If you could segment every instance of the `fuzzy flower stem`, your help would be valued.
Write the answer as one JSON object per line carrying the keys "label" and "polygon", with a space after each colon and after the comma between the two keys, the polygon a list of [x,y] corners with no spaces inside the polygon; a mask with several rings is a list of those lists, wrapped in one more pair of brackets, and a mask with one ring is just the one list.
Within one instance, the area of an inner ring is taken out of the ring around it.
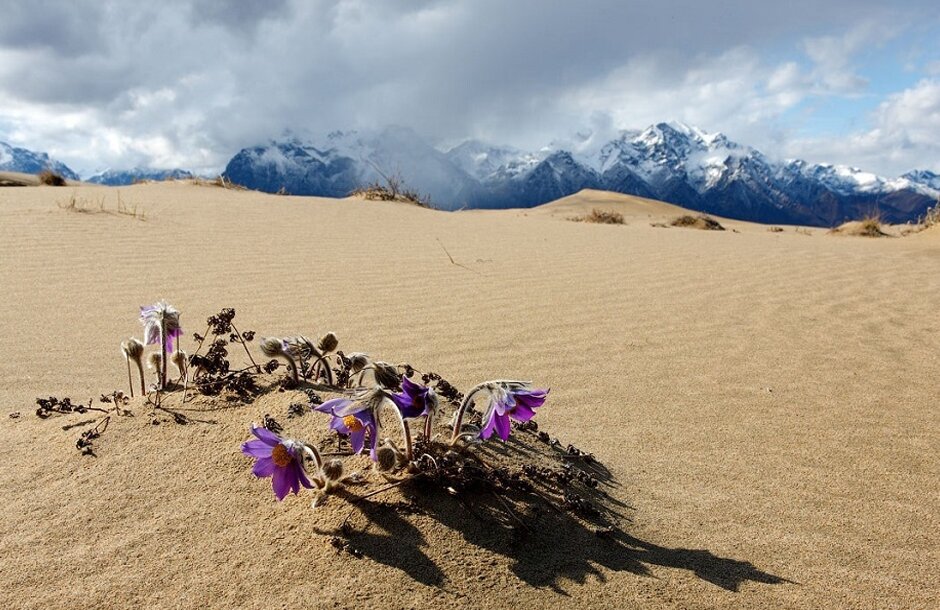
{"label": "fuzzy flower stem", "polygon": [[317,467],[318,471],[323,469],[323,460],[321,455],[318,450],[314,447],[306,443],[302,443],[302,447],[305,452],[312,457]]}
{"label": "fuzzy flower stem", "polygon": [[167,338],[165,321],[161,318],[160,329],[161,353],[162,356],[161,361],[161,368],[159,373],[160,381],[159,386],[161,390],[166,390],[167,366]]}
{"label": "fuzzy flower stem", "polygon": [[130,393],[131,397],[134,397],[134,392],[131,372],[130,361],[130,357],[126,358],[128,378]]}
{"label": "fuzzy flower stem", "polygon": [[429,411],[425,418],[424,433],[424,439],[425,443],[429,443],[433,432],[433,411]]}
{"label": "fuzzy flower stem", "polygon": [[410,463],[413,458],[413,444],[409,425],[399,409],[393,406],[392,410],[396,413],[401,424],[403,439],[405,444],[406,460]]}
{"label": "fuzzy flower stem", "polygon": [[454,423],[451,442],[455,441],[459,435],[462,424],[463,417],[466,410],[472,403],[476,394],[488,388],[492,382],[484,382],[474,387],[466,394],[464,399],[454,416]]}
{"label": "fuzzy flower stem", "polygon": [[141,387],[141,392],[142,396],[146,396],[146,385],[144,372],[143,365],[142,361],[138,359],[136,362],[138,367]]}

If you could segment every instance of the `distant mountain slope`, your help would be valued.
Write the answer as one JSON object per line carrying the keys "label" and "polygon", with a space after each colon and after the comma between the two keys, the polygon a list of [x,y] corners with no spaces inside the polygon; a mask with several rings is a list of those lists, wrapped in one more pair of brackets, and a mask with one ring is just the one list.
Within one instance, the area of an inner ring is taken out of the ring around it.
{"label": "distant mountain slope", "polygon": [[186,179],[194,177],[192,173],[186,170],[178,169],[158,169],[135,168],[128,170],[108,170],[90,177],[86,181],[92,183],[113,186],[121,186],[133,184],[138,181],[149,180],[161,181],[165,180]]}
{"label": "distant mountain slope", "polygon": [[65,178],[72,180],[79,180],[79,176],[63,163],[50,158],[48,154],[37,152],[0,142],[0,171],[6,171],[33,174],[37,174],[44,170],[48,169]]}
{"label": "distant mountain slope", "polygon": [[877,211],[888,223],[916,220],[940,195],[940,177],[928,171],[913,171],[893,180],[852,168],[799,161],[774,162],[753,148],[733,142],[721,133],[711,134],[681,123],[659,123],[641,131],[626,131],[595,150],[569,150],[558,146],[532,152],[470,140],[441,153],[408,128],[392,127],[374,133],[334,132],[317,144],[294,139],[243,149],[229,163],[224,174],[236,183],[268,192],[286,191],[293,194],[344,196],[357,187],[382,179],[382,174],[399,174],[410,188],[431,196],[432,204],[443,209],[531,207],[586,189],[599,189],[656,199],[721,216],[759,222],[830,226]]}

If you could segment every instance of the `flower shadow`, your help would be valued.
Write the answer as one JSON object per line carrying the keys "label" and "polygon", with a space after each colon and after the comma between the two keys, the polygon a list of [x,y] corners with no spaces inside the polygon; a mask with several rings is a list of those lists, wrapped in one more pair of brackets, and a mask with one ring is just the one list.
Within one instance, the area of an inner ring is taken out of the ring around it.
{"label": "flower shadow", "polygon": [[[403,511],[400,506],[366,499],[356,503],[355,510],[359,511],[367,523],[365,527],[350,537],[353,552],[385,565],[402,570],[416,581],[429,586],[442,586],[446,580],[442,570],[429,556],[426,551],[429,544],[419,528],[405,517],[409,511]],[[344,527],[338,532],[317,531],[321,534],[342,533],[346,536],[350,530]]]}
{"label": "flower shadow", "polygon": [[[534,587],[550,589],[560,595],[569,595],[566,586],[594,581],[605,582],[610,572],[626,572],[649,578],[655,566],[691,572],[700,579],[734,593],[745,583],[780,584],[793,582],[762,570],[747,561],[719,556],[705,549],[672,548],[640,539],[628,532],[630,520],[624,513],[630,506],[615,496],[619,485],[604,466],[578,461],[570,468],[598,476],[595,488],[573,483],[569,486],[598,510],[587,513],[562,508],[551,497],[551,488],[536,481],[531,490],[495,491],[491,489],[448,491],[428,482],[413,481],[397,488],[403,499],[387,502],[362,500],[351,509],[356,528],[342,528],[337,532],[366,557],[404,571],[419,582],[440,587],[467,579],[465,563],[454,564],[449,554],[439,554],[423,532],[433,532],[436,540],[440,535],[458,545],[462,539],[466,553],[493,554],[502,557],[518,581]],[[482,453],[484,459],[498,461],[500,455],[509,455],[527,461],[553,455],[554,448],[547,445],[523,443],[523,451],[508,444]]]}

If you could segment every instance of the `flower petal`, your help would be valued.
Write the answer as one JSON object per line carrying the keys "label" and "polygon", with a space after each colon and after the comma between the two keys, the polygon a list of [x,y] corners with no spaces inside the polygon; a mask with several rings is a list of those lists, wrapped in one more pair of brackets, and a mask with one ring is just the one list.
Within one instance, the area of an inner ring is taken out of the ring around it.
{"label": "flower petal", "polygon": [[346,435],[350,435],[350,429],[346,425],[343,418],[335,416],[333,416],[330,421],[329,428],[341,434]]}
{"label": "flower petal", "polygon": [[517,421],[523,422],[528,421],[535,415],[535,410],[521,403],[516,404],[518,405],[508,415]]}
{"label": "flower petal", "polygon": [[363,402],[346,401],[346,404],[333,408],[333,415],[340,417],[345,417],[349,415],[357,415],[361,412],[369,409],[369,405]]}
{"label": "flower petal", "polygon": [[494,418],[496,431],[499,437],[504,441],[508,440],[511,430],[510,419],[508,415],[502,415],[496,414]]}
{"label": "flower petal", "polygon": [[[313,488],[313,484],[309,479],[303,467],[299,463],[296,465],[297,471],[297,477],[300,484],[307,488]],[[297,491],[299,492],[299,487]]]}
{"label": "flower petal", "polygon": [[270,476],[275,472],[276,465],[271,457],[265,457],[259,459],[255,464],[252,470],[253,474],[257,477],[262,478]]}
{"label": "flower petal", "polygon": [[495,429],[495,419],[497,415],[494,409],[490,409],[487,414],[487,419],[483,428],[480,433],[480,437],[485,440],[491,437]]}
{"label": "flower petal", "polygon": [[287,467],[276,467],[273,473],[272,482],[273,490],[279,502],[290,492],[291,484]]}
{"label": "flower petal", "polygon": [[251,430],[254,435],[263,442],[273,447],[280,443],[281,439],[274,433],[262,426],[252,426]]}
{"label": "flower petal", "polygon": [[352,403],[352,401],[344,398],[336,398],[325,402],[315,407],[314,410],[325,413],[334,414],[335,409],[342,408]]}
{"label": "flower petal", "polygon": [[241,450],[243,454],[257,458],[270,458],[273,448],[274,447],[261,440],[249,440],[242,444]]}
{"label": "flower petal", "polygon": [[523,404],[532,409],[542,406],[546,400],[549,389],[536,389],[532,390],[518,390],[513,393],[516,400],[517,404]]}
{"label": "flower petal", "polygon": [[352,450],[354,454],[359,454],[363,449],[366,431],[366,427],[364,426],[358,431],[350,433],[350,442]]}

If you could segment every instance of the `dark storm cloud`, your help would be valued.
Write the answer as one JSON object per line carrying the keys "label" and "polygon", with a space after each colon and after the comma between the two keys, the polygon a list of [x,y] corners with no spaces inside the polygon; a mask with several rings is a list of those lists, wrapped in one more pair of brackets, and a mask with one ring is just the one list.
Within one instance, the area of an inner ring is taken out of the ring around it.
{"label": "dark storm cloud", "polygon": [[[280,0],[272,2],[196,0],[147,4],[135,2],[4,2],[0,10],[0,96],[24,122],[35,108],[52,105],[87,114],[117,133],[114,138],[133,148],[134,142],[161,138],[186,158],[186,147],[199,147],[202,160],[219,163],[236,148],[280,133],[285,129],[321,131],[347,127],[407,124],[437,140],[498,133],[503,141],[544,141],[592,123],[605,124],[605,112],[622,123],[628,109],[617,107],[617,95],[591,97],[594,89],[628,89],[632,83],[651,92],[680,90],[718,58],[725,58],[727,72],[750,70],[755,79],[775,65],[734,65],[739,56],[728,51],[744,48],[769,55],[797,52],[799,39],[849,31],[857,24],[910,20],[919,13],[932,14],[933,3],[914,1],[897,10],[875,1],[761,3],[750,1],[676,2],[448,1]],[[830,81],[862,86],[845,63],[830,62],[848,75]],[[661,119],[675,118],[682,100],[673,99]],[[812,49],[839,48],[839,40]]]}

